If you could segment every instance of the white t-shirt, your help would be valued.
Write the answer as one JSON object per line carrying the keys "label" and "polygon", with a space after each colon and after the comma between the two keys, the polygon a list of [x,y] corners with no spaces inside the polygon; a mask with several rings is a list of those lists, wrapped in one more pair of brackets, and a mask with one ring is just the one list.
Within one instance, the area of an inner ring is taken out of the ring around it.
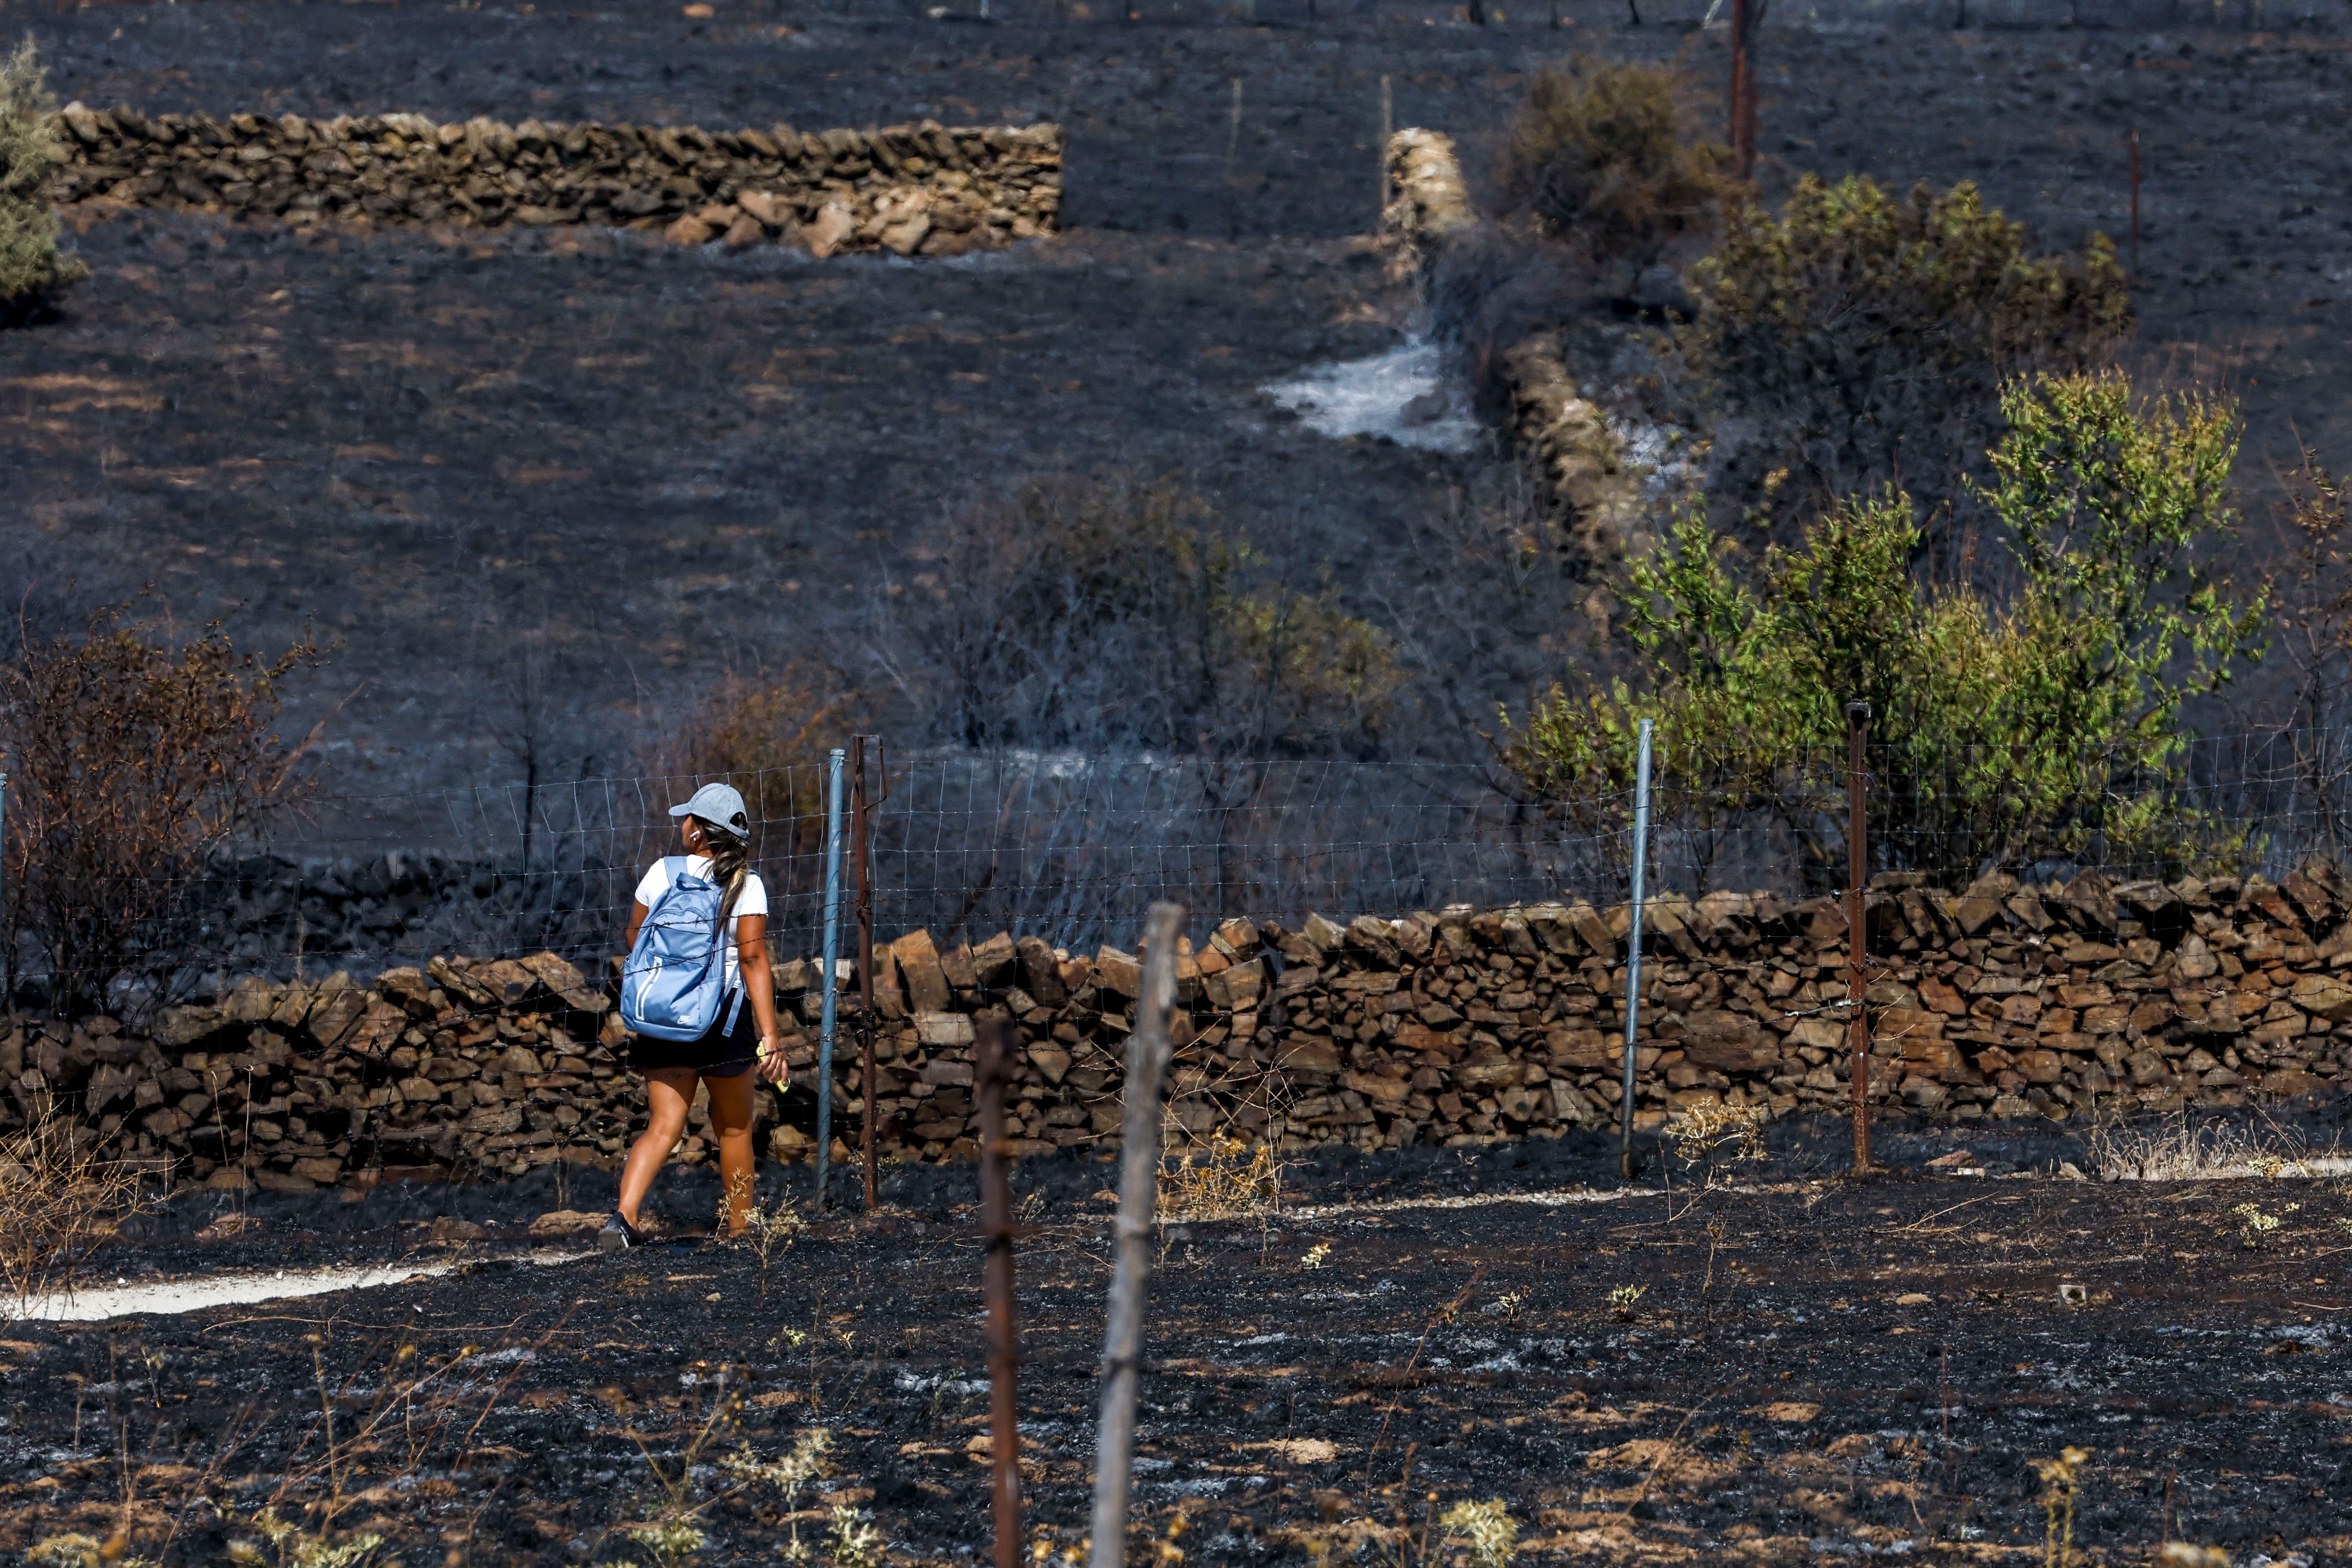
{"label": "white t-shirt", "polygon": [[[681,861],[687,873],[709,880],[712,873],[712,862],[709,856],[662,857],[650,867],[635,889],[635,900],[650,910],[672,884],[674,869]],[[744,884],[732,910],[732,918],[768,915],[769,906],[761,878],[757,872],[747,872]],[[740,984],[738,944],[730,936],[724,952],[725,984],[731,988]]]}

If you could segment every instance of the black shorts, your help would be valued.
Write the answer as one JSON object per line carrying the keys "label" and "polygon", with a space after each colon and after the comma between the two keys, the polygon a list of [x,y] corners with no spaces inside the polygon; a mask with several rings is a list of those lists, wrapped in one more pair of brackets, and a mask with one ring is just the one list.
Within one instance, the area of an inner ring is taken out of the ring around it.
{"label": "black shorts", "polygon": [[[756,1065],[760,1040],[755,1011],[747,996],[730,993],[720,1008],[719,1016],[706,1034],[691,1041],[675,1041],[643,1036],[631,1036],[628,1055],[630,1068],[641,1073],[657,1070],[692,1069],[704,1077],[727,1078],[748,1072]],[[727,1029],[730,1009],[734,1015],[734,1029]]]}

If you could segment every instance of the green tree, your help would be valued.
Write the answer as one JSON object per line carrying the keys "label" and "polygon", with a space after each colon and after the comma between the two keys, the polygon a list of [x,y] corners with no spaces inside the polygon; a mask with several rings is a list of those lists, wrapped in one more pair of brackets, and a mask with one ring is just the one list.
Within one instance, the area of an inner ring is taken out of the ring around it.
{"label": "green tree", "polygon": [[1506,757],[1531,794],[1607,828],[1632,780],[1637,719],[1657,720],[1660,814],[1706,844],[1763,819],[1804,836],[1843,788],[1844,704],[1868,700],[1881,747],[1870,807],[1877,862],[1952,876],[2105,846],[2109,853],[2187,854],[2213,830],[2180,800],[2183,704],[2226,683],[2236,663],[2259,652],[2266,594],[2235,592],[2198,561],[2236,528],[2228,481],[2239,434],[2232,407],[2195,394],[2138,401],[2120,372],[2012,382],[2001,399],[2010,431],[1992,451],[1985,502],[2008,536],[2021,585],[1999,601],[1969,584],[1923,584],[1909,568],[1921,537],[1913,504],[1898,492],[1843,502],[1809,525],[1797,549],[1769,548],[1754,570],[1696,515],[1680,517],[1657,552],[1629,573],[1631,680],[1552,688],[1507,737]]}
{"label": "green tree", "polygon": [[62,156],[52,129],[53,105],[34,45],[28,37],[0,64],[0,326],[36,317],[50,307],[58,295],[88,274],[78,259],[59,250],[59,222],[42,198],[45,185]]}

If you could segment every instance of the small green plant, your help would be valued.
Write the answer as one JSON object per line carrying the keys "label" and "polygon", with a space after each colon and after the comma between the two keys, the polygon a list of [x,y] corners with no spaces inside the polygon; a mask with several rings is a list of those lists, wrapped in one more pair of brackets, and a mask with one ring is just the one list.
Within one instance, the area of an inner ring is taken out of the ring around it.
{"label": "small green plant", "polygon": [[106,1542],[86,1534],[68,1533],[45,1538],[32,1548],[26,1559],[35,1568],[157,1568],[151,1558],[121,1555],[121,1538]]}
{"label": "small green plant", "polygon": [[2085,1449],[2069,1447],[2055,1459],[2037,1462],[2035,1469],[2044,1483],[2043,1503],[2045,1508],[2045,1568],[2068,1568],[2072,1561],[2072,1534],[2080,1469],[2091,1457]]}
{"label": "small green plant", "polygon": [[881,1562],[882,1537],[866,1514],[847,1507],[836,1507],[832,1513],[833,1534],[830,1545],[830,1568],[877,1568]]}
{"label": "small green plant", "polygon": [[647,1551],[660,1568],[670,1568],[689,1561],[706,1545],[706,1538],[699,1530],[682,1521],[671,1520],[646,1523],[630,1527],[625,1533]]}
{"label": "small green plant", "polygon": [[1597,266],[1619,265],[1634,272],[1655,262],[1676,240],[1710,226],[1734,185],[1721,172],[1727,152],[1699,138],[1685,102],[1685,86],[1672,70],[1654,66],[1599,62],[1577,57],[1562,68],[1545,68],[1535,74],[1521,106],[1499,172],[1506,211],[1528,214],[1541,233],[1584,248]]}
{"label": "small green plant", "polygon": [[1507,1322],[1516,1322],[1519,1318],[1529,1293],[1523,1289],[1501,1294],[1483,1311],[1486,1314],[1498,1316]]}
{"label": "small green plant", "polygon": [[787,1561],[801,1562],[808,1559],[809,1549],[799,1538],[797,1516],[801,1491],[811,1482],[823,1477],[833,1435],[824,1427],[803,1428],[797,1436],[793,1451],[778,1460],[761,1461],[748,1445],[722,1461],[722,1468],[744,1484],[759,1483],[773,1488],[780,1495],[785,1513],[792,1519],[790,1540],[782,1552]]}
{"label": "small green plant", "polygon": [[1482,1501],[1465,1501],[1454,1505],[1441,1519],[1442,1527],[1469,1546],[1475,1562],[1482,1568],[1503,1568],[1516,1549],[1520,1529],[1503,1499]]}
{"label": "small green plant", "polygon": [[1329,1242],[1318,1242],[1303,1254],[1299,1260],[1301,1267],[1309,1270],[1318,1270],[1325,1266],[1331,1249]]}
{"label": "small green plant", "polygon": [[759,1260],[759,1301],[764,1305],[772,1262],[789,1252],[806,1233],[807,1222],[787,1197],[780,1196],[772,1206],[759,1202],[751,1176],[747,1172],[737,1176],[730,1192],[720,1198],[719,1215],[721,1225],[730,1225],[737,1213],[741,1217],[740,1237]]}
{"label": "small green plant", "polygon": [[252,1517],[252,1526],[268,1543],[268,1550],[251,1540],[234,1540],[228,1544],[229,1556],[241,1563],[262,1564],[274,1559],[278,1568],[361,1568],[386,1543],[383,1536],[364,1532],[336,1544],[280,1517],[273,1508],[264,1508]]}
{"label": "small green plant", "polygon": [[0,327],[40,317],[68,287],[87,276],[87,268],[59,246],[60,224],[43,198],[43,188],[64,156],[50,119],[54,106],[37,50],[29,37],[0,62]]}
{"label": "small green plant", "polygon": [[1612,1314],[1618,1321],[1631,1321],[1634,1314],[1637,1302],[1646,1294],[1648,1287],[1638,1285],[1622,1285],[1612,1290],[1606,1300]]}
{"label": "small green plant", "polygon": [[[2237,1205],[2230,1211],[2240,1222],[2239,1235],[2242,1247],[2247,1249],[2263,1249],[2271,1234],[2280,1228],[2283,1218],[2264,1212],[2252,1202]],[[2300,1205],[2290,1204],[2284,1207],[2282,1214],[2299,1210]]]}

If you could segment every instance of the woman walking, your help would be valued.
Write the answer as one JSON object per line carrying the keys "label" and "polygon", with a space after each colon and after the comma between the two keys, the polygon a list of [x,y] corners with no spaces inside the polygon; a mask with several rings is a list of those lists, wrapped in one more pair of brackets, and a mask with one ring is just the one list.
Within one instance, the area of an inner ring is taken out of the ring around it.
{"label": "woman walking", "polygon": [[[748,867],[748,816],[741,794],[730,786],[713,782],[669,811],[679,822],[684,854],[665,857],[649,869],[637,886],[628,927],[624,1014],[635,1026],[629,1061],[647,1085],[648,1125],[627,1156],[621,1178],[618,1207],[597,1238],[602,1250],[616,1250],[641,1244],[641,1205],[656,1176],[681,1138],[698,1083],[707,1091],[731,1237],[744,1229],[752,1202],[754,1071],[782,1082],[788,1071],[776,1022],[773,984],[766,940],[769,907],[762,879]],[[696,1005],[716,1014],[698,1034],[650,1021],[699,1017]],[[679,955],[705,960],[691,971]]]}

